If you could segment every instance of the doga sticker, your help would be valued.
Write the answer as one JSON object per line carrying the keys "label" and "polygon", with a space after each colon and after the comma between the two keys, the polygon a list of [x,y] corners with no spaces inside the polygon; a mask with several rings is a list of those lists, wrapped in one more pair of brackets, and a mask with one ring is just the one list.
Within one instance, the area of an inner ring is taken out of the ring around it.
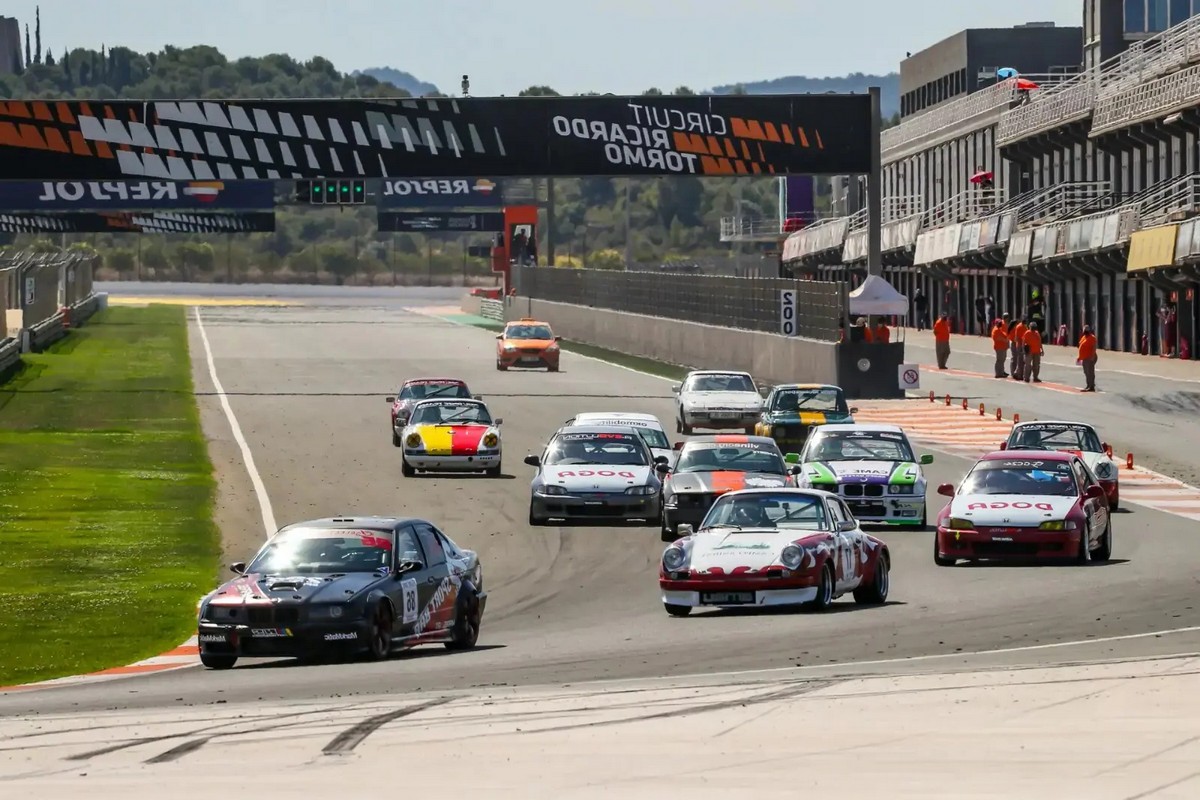
{"label": "doga sticker", "polygon": [[1003,509],[1008,508],[1023,510],[1034,509],[1044,511],[1053,511],[1053,504],[1041,502],[1035,503],[1020,501],[1012,503],[1004,502],[980,503],[972,503],[967,505],[967,510]]}
{"label": "doga sticker", "polygon": [[628,471],[598,470],[581,470],[577,471],[563,471],[558,473],[558,477],[619,477],[632,479],[636,477],[635,473]]}

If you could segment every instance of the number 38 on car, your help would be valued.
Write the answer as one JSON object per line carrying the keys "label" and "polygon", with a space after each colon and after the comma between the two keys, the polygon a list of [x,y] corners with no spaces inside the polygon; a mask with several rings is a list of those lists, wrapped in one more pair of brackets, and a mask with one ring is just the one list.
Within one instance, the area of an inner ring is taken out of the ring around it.
{"label": "number 38 on car", "polygon": [[683,537],[664,550],[660,567],[659,583],[665,610],[673,616],[686,616],[695,607],[751,607],[804,605],[816,610],[826,610],[835,598],[851,592],[860,604],[883,604],[889,592],[890,553],[884,541],[864,533],[841,499],[828,492],[813,489],[767,488],[729,492],[717,499],[695,532],[686,524],[678,528]]}

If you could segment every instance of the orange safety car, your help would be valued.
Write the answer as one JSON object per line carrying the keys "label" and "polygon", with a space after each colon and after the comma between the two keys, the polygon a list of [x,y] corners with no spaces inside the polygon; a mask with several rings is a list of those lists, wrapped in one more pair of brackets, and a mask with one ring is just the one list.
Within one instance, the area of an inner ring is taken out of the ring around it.
{"label": "orange safety car", "polygon": [[546,368],[550,373],[559,371],[561,337],[555,335],[547,323],[528,318],[507,323],[502,333],[497,335],[496,356],[496,370],[505,371],[511,367],[522,368]]}

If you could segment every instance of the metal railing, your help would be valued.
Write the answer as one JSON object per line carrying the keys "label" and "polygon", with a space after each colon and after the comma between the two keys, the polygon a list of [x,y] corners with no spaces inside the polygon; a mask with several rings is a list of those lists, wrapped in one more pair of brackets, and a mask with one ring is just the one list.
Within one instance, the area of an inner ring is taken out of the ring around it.
{"label": "metal railing", "polygon": [[1124,52],[1102,64],[1099,77],[1099,91],[1101,96],[1122,92],[1146,82],[1168,74],[1184,66],[1200,61],[1200,16],[1194,16],[1156,35],[1132,44]]}
{"label": "metal railing", "polygon": [[1038,90],[1037,94],[1031,94],[1029,102],[1017,106],[1002,113],[997,127],[996,140],[1002,146],[1053,128],[1078,120],[1087,118],[1092,112],[1096,100],[1097,84],[1094,71],[1082,73],[1065,82]]}
{"label": "metal railing", "polygon": [[1097,134],[1127,126],[1132,123],[1147,120],[1196,105],[1200,98],[1200,64],[1137,86],[1123,93],[1101,97],[1096,104],[1093,118],[1092,133]]}
{"label": "metal railing", "polygon": [[767,240],[780,238],[813,227],[821,222],[842,216],[826,212],[791,214],[782,221],[777,217],[756,217],[730,216],[722,217],[720,221],[720,238],[722,242],[749,239]]}
{"label": "metal railing", "polygon": [[1136,207],[1141,225],[1146,228],[1169,220],[1173,215],[1194,213],[1200,206],[1200,174],[1195,173],[1159,182],[1124,207]]}
{"label": "metal railing", "polygon": [[844,303],[842,288],[840,283],[774,278],[745,278],[535,267],[521,267],[517,275],[517,294],[535,299],[737,329],[777,333],[780,326],[780,291],[795,291],[797,328],[796,335],[826,341],[837,341]]}
{"label": "metal railing", "polygon": [[1054,185],[1034,194],[1020,207],[1016,209],[1018,226],[1044,224],[1080,213],[1083,209],[1090,209],[1100,198],[1112,195],[1112,184],[1108,181],[1093,181],[1091,182],[1073,182]]}
{"label": "metal railing", "polygon": [[1007,194],[1003,189],[996,188],[986,189],[979,188],[966,190],[943,201],[924,212],[921,225],[922,229],[936,228],[941,226],[974,219],[995,212],[996,208],[1006,202]]}

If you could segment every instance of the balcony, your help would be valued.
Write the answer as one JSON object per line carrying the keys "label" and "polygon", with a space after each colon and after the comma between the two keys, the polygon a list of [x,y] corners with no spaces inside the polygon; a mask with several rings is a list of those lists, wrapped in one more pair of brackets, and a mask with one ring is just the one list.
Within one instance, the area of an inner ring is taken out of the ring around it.
{"label": "balcony", "polygon": [[724,243],[743,242],[777,242],[792,233],[806,229],[824,219],[832,218],[832,215],[815,213],[792,214],[782,221],[777,217],[746,217],[732,216],[720,218],[720,241]]}
{"label": "balcony", "polygon": [[1097,88],[1095,72],[1082,73],[1063,83],[1042,89],[1032,96],[1030,101],[1004,112],[1001,116],[996,134],[997,144],[1002,147],[1031,136],[1046,132],[1070,123],[1087,119],[1091,114],[1095,103]]}
{"label": "balcony", "polygon": [[1182,110],[1200,105],[1200,64],[1145,83],[1136,85],[1121,93],[1101,97],[1096,104],[1091,133],[1092,137],[1104,135],[1140,122],[1149,122]]}
{"label": "balcony", "polygon": [[1200,16],[1193,16],[1183,22],[1156,35],[1131,45],[1125,52],[1107,62],[1112,66],[1101,65],[1101,73],[1099,77],[1099,97],[1103,97],[1124,92],[1193,64],[1200,62]]}
{"label": "balcony", "polygon": [[823,253],[836,253],[838,259],[845,242],[851,219],[850,217],[823,218],[807,228],[789,235],[783,244],[781,260],[786,263],[809,259]]}
{"label": "balcony", "polygon": [[1042,190],[1026,194],[1024,202],[1012,210],[1016,212],[1016,222],[1019,227],[1047,224],[1062,219],[1111,207],[1116,202],[1110,181],[1074,182],[1054,185]]}

